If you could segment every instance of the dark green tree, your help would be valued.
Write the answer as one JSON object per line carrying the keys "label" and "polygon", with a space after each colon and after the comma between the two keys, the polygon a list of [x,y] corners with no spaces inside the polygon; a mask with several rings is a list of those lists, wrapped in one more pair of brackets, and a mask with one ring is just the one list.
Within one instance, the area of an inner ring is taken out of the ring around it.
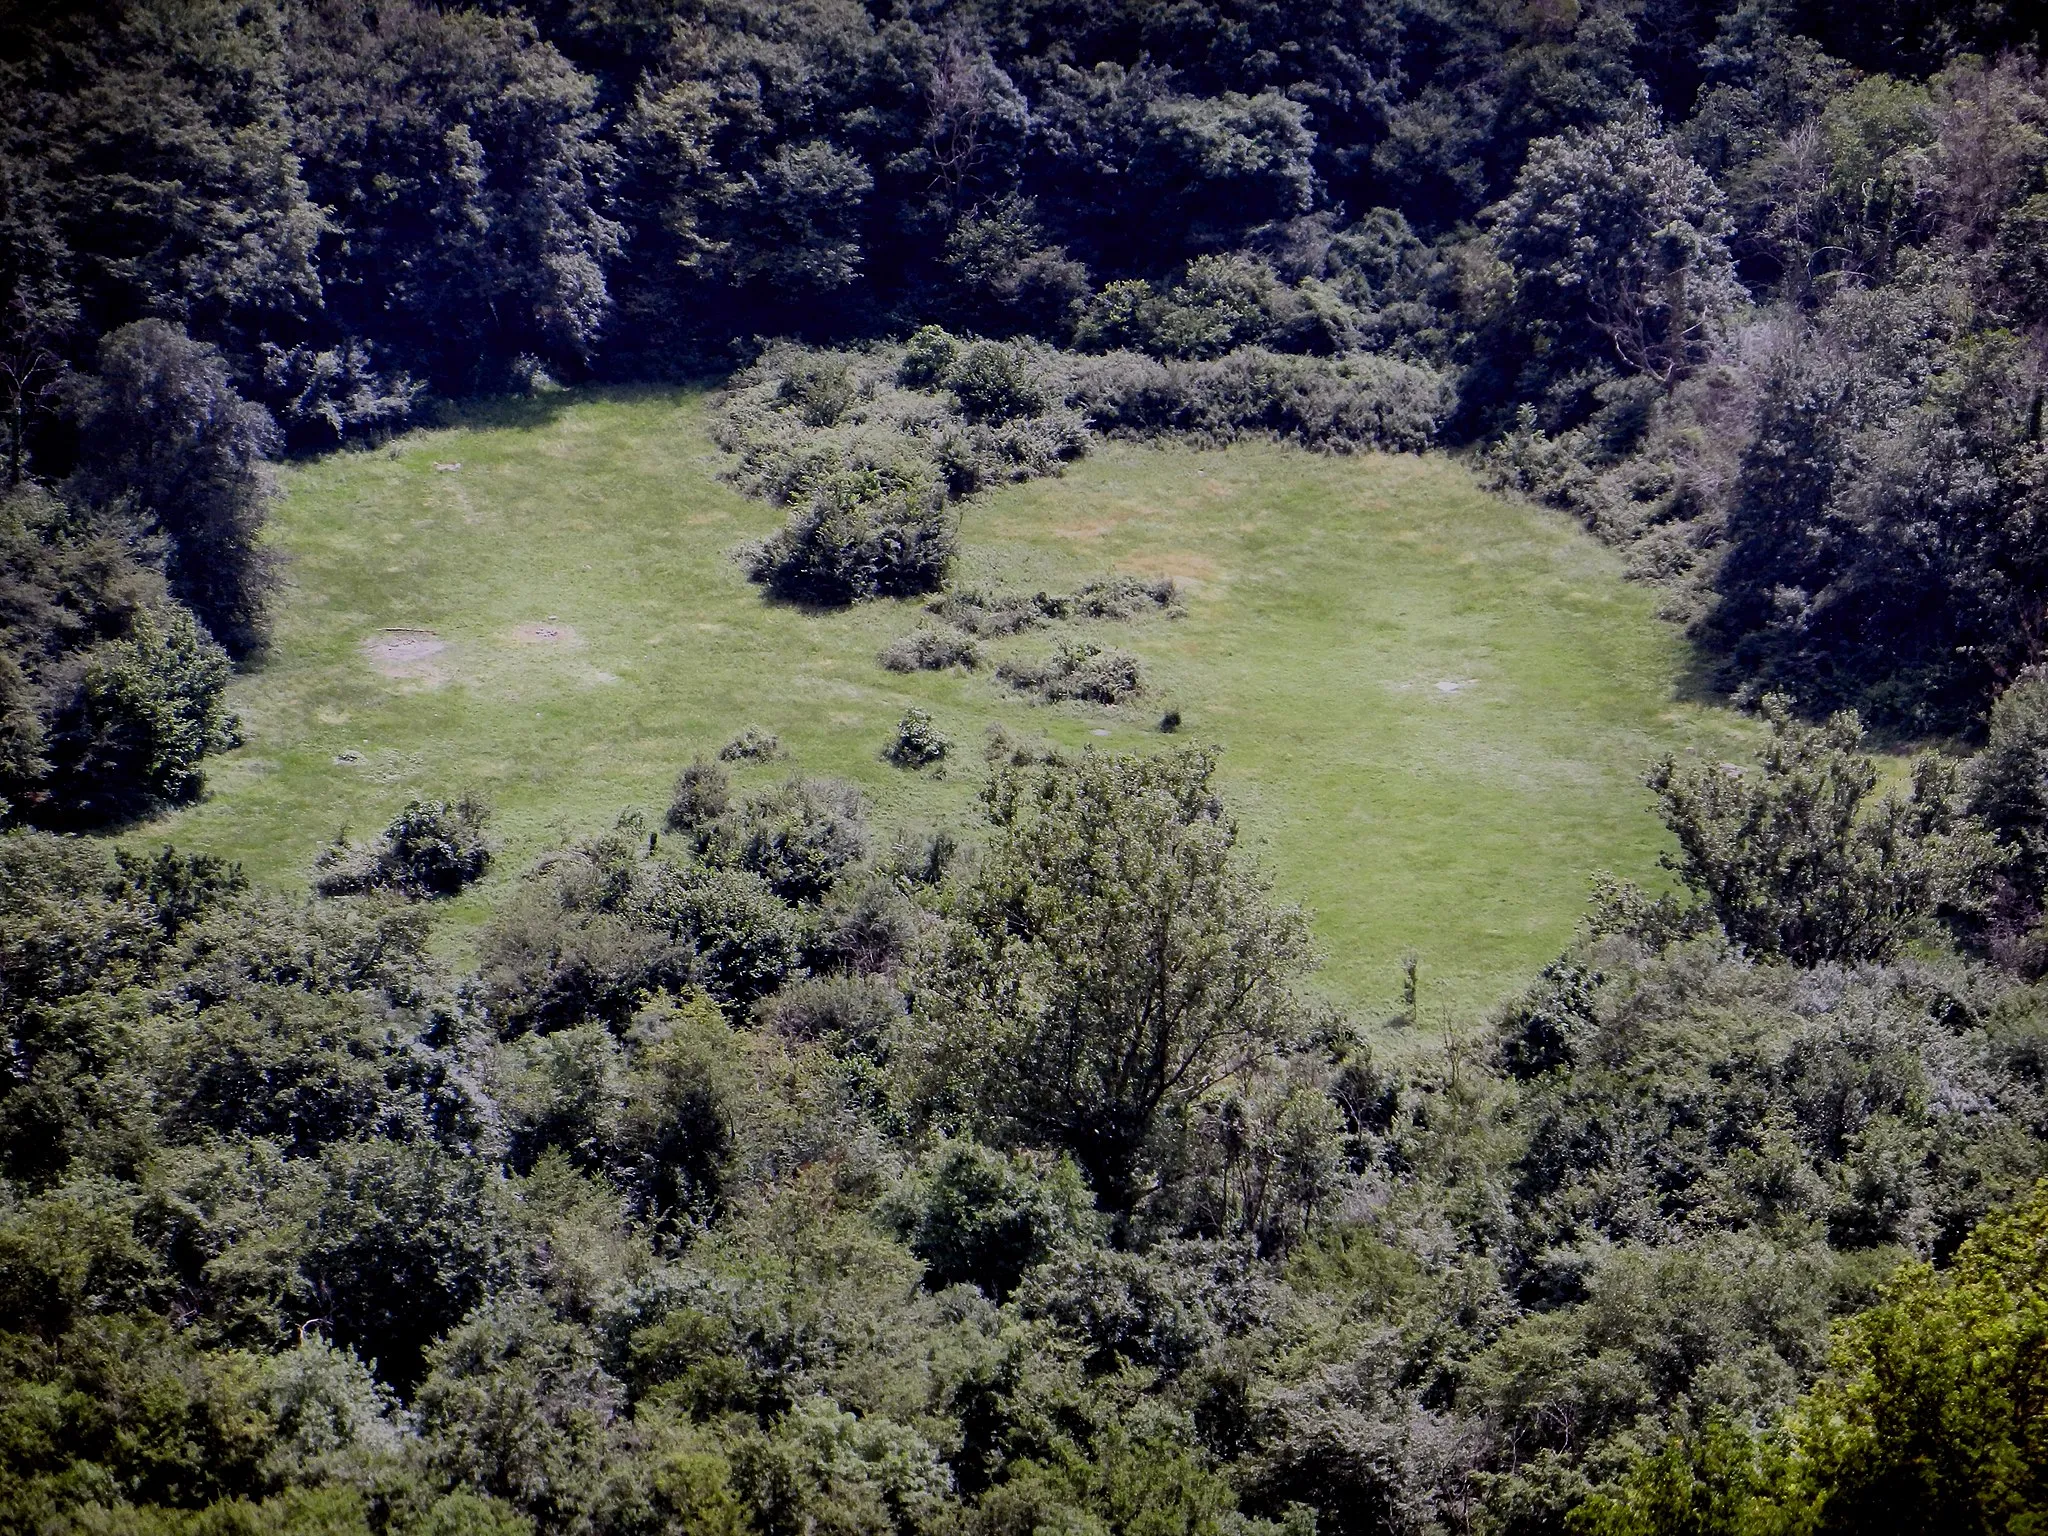
{"label": "dark green tree", "polygon": [[1771,695],[1762,706],[1771,733],[1751,770],[1665,758],[1647,776],[1681,852],[1665,860],[1689,889],[1704,899],[1727,936],[1753,953],[1809,966],[1829,961],[1887,960],[1941,912],[1981,907],[2000,857],[1986,829],[1963,812],[1957,770],[1937,756],[1921,758],[1910,789],[1866,803],[1879,781],[1874,762],[1862,751],[1863,729],[1854,714],[1838,714],[1818,728],[1798,722],[1787,699]]}
{"label": "dark green tree", "polygon": [[1070,1150],[1104,1209],[1126,1220],[1146,1191],[1154,1169],[1152,1139],[1161,1117],[1186,1106],[1219,1081],[1273,1054],[1304,1027],[1295,985],[1315,959],[1302,913],[1269,904],[1266,881],[1236,851],[1237,833],[1213,790],[1214,752],[1190,749],[1145,759],[1095,756],[1036,768],[1000,770],[984,794],[993,842],[981,867],[956,896],[949,952],[919,994],[941,1101],[1001,1142]]}

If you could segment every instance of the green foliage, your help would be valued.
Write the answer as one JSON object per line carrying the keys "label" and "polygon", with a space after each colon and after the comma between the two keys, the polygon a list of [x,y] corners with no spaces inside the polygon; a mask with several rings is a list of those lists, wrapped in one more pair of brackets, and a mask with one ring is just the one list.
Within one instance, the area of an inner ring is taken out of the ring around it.
{"label": "green foliage", "polygon": [[1063,1244],[1092,1237],[1093,1215],[1087,1191],[1073,1162],[1063,1159],[1047,1167],[1016,1155],[1005,1156],[967,1140],[949,1140],[930,1151],[883,1206],[884,1216],[926,1267],[925,1284],[935,1290],[962,1283],[975,1285],[993,1300],[1005,1301],[1030,1269],[1052,1256]]}
{"label": "green foliage", "polygon": [[1990,1217],[1960,1250],[1949,1273],[1909,1265],[1890,1281],[1879,1304],[1844,1321],[1836,1333],[1827,1370],[1769,1439],[1719,1421],[1636,1465],[1614,1493],[1592,1500],[1572,1521],[1573,1530],[1615,1536],[1671,1532],[1847,1532],[1874,1528],[2025,1531],[2048,1506],[2036,1403],[2048,1348],[2043,1295],[2047,1200],[2039,1190],[2010,1210]]}
{"label": "green foliage", "polygon": [[1294,985],[1313,960],[1301,914],[1267,904],[1264,881],[1235,853],[1236,833],[1210,788],[1215,755],[1189,750],[1148,759],[1095,757],[1054,769],[997,769],[984,798],[994,837],[983,866],[959,894],[946,960],[927,988],[934,1113],[980,1122],[1002,1143],[1060,1147],[1073,1153],[1104,1207],[1126,1218],[1137,1202],[1158,1152],[1152,1143],[1160,1118],[1271,1052],[1300,1026]]}
{"label": "green foliage", "polygon": [[204,756],[240,744],[239,721],[226,709],[224,696],[230,673],[229,660],[185,608],[167,606],[135,613],[125,637],[102,644],[85,653],[76,690],[52,724],[50,752],[54,771],[68,777],[64,806],[72,815],[104,820],[131,813],[154,802],[192,798],[203,782],[199,766]]}
{"label": "green foliage", "polygon": [[867,856],[867,802],[856,787],[844,781],[797,776],[751,797],[696,834],[700,856],[710,863],[753,873],[784,901],[809,901],[824,895],[848,868]]}
{"label": "green foliage", "polygon": [[951,749],[952,742],[936,728],[928,711],[914,707],[906,711],[899,723],[896,736],[884,751],[888,759],[902,767],[917,769],[943,762]]}
{"label": "green foliage", "polygon": [[753,554],[749,574],[781,599],[832,607],[877,598],[915,596],[934,590],[944,582],[956,552],[957,528],[928,480],[915,469],[891,466],[841,470],[815,482],[788,525]]}
{"label": "green foliage", "polygon": [[1671,864],[1687,887],[1705,900],[1728,938],[1762,956],[1782,956],[1795,964],[1888,959],[1939,913],[1967,909],[1999,858],[1982,826],[1962,814],[1956,771],[1936,756],[1919,760],[1909,794],[1889,793],[1867,810],[1863,802],[1879,782],[1873,761],[1861,754],[1862,728],[1853,714],[1837,715],[1821,728],[1795,721],[1789,700],[1772,696],[1763,705],[1772,733],[1753,774],[1709,764],[1682,765],[1666,758],[1647,779],[1682,852]]}
{"label": "green foliage", "polygon": [[770,866],[800,885],[822,879],[844,847],[839,823],[765,822],[744,809],[698,831],[731,867],[677,866],[616,835],[595,839],[542,859],[527,875],[525,889],[503,906],[479,941],[479,986],[499,1031],[508,1035],[598,1021],[622,1031],[646,999],[700,982],[729,1007],[741,1008],[788,977],[797,962],[798,933],[794,916],[746,859]]}
{"label": "green foliage", "polygon": [[1114,706],[1144,693],[1142,666],[1135,655],[1117,648],[1104,648],[1086,640],[1065,643],[1044,663],[1017,662],[1001,664],[996,674],[1011,686],[1035,694],[1046,703],[1074,700]]}
{"label": "green foliage", "polygon": [[730,810],[730,774],[718,763],[697,759],[686,767],[678,777],[664,821],[666,829],[673,832],[690,832],[714,822]]}
{"label": "green foliage", "polygon": [[314,887],[322,895],[339,895],[386,887],[416,898],[451,896],[484,875],[495,850],[485,831],[490,818],[489,807],[472,795],[457,801],[410,801],[387,827],[375,845],[359,848],[340,838],[315,860]]}
{"label": "green foliage", "polygon": [[1554,375],[1601,360],[1668,382],[1703,358],[1741,295],[1725,243],[1730,230],[1718,188],[1643,113],[1532,145],[1512,194],[1493,214],[1496,241],[1516,280],[1516,322],[1534,329],[1540,368]]}
{"label": "green foliage", "polygon": [[147,319],[113,332],[102,341],[97,376],[80,424],[86,449],[76,485],[82,494],[101,505],[125,505],[169,538],[167,573],[173,595],[192,608],[216,638],[240,656],[257,648],[265,637],[265,609],[274,576],[260,537],[274,489],[263,461],[278,445],[269,413],[239,397],[222,354],[164,321]]}
{"label": "green foliage", "polygon": [[980,648],[972,637],[954,632],[922,626],[891,642],[879,655],[878,660],[885,669],[894,672],[942,671],[955,666],[971,671],[980,667],[982,658]]}

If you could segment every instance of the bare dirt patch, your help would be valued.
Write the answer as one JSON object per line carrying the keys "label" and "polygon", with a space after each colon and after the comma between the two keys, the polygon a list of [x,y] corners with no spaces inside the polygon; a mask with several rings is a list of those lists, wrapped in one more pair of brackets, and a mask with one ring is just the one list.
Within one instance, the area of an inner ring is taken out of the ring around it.
{"label": "bare dirt patch", "polygon": [[382,630],[360,642],[360,649],[375,671],[386,677],[440,682],[445,674],[440,664],[434,659],[446,651],[448,644],[429,629],[390,628]]}
{"label": "bare dirt patch", "polygon": [[572,627],[551,619],[544,622],[526,623],[515,626],[509,633],[514,642],[525,645],[571,648],[581,646],[582,639]]}

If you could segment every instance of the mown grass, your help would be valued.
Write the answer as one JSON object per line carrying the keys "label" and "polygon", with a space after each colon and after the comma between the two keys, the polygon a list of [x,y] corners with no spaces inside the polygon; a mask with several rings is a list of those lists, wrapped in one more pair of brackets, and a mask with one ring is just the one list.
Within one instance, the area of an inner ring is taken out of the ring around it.
{"label": "mown grass", "polygon": [[[273,530],[291,570],[271,661],[233,686],[249,745],[213,765],[205,801],[128,835],[233,855],[258,879],[302,884],[317,847],[339,829],[373,833],[407,797],[478,788],[496,804],[503,853],[492,877],[447,909],[452,948],[538,851],[639,809],[656,826],[678,767],[753,722],[781,735],[789,760],[745,771],[743,784],[799,769],[857,779],[877,803],[880,823],[969,823],[986,727],[1112,750],[1159,748],[1162,710],[1182,710],[1182,741],[1220,744],[1230,798],[1282,895],[1314,909],[1332,995],[1370,1011],[1391,1006],[1405,950],[1419,955],[1424,1023],[1475,1010],[1520,985],[1568,939],[1595,869],[1653,878],[1663,837],[1639,780],[1644,763],[1666,749],[1738,754],[1741,724],[1685,696],[1686,648],[1608,554],[1557,517],[1482,494],[1462,466],[1438,457],[1327,458],[1260,444],[1213,452],[1110,445],[1057,480],[1003,490],[967,509],[963,583],[1056,591],[1116,572],[1172,576],[1188,590],[1185,617],[1085,627],[1145,659],[1153,693],[1124,709],[1028,704],[986,673],[898,676],[878,667],[875,654],[919,617],[907,602],[818,615],[766,602],[731,554],[782,517],[723,486],[700,394],[623,391],[505,404],[374,452],[345,454],[289,471]],[[925,706],[958,747],[944,776],[892,768],[879,755],[909,704]],[[378,670],[364,644],[424,639],[445,649]],[[1005,653],[1046,652],[1057,637],[1044,631],[1002,643]]]}

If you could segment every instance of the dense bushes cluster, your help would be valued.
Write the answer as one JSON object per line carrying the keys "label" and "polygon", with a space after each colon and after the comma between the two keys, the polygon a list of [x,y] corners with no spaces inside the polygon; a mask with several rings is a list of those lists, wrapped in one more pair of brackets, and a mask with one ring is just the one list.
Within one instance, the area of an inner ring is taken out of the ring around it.
{"label": "dense bushes cluster", "polygon": [[341,836],[315,859],[313,886],[321,895],[342,895],[383,888],[415,897],[450,896],[484,875],[495,852],[486,832],[490,814],[488,807],[471,795],[458,800],[410,801],[371,846],[354,845]]}
{"label": "dense bushes cluster", "polygon": [[945,504],[995,484],[1056,474],[1098,434],[1176,434],[1214,443],[1262,433],[1325,449],[1425,447],[1453,404],[1448,382],[1427,368],[1377,357],[1330,359],[1285,356],[1253,347],[1208,360],[1163,362],[1134,353],[1081,356],[1026,342],[969,341],[928,325],[904,343],[848,353],[777,347],[734,381],[719,428],[720,443],[736,456],[732,478],[750,492],[793,507],[788,525],[752,557],[751,572],[780,596],[830,604],[932,591],[944,583],[957,536]]}
{"label": "dense bushes cluster", "polygon": [[[1935,1525],[1965,1509],[2035,1509],[2027,1383],[2038,1373],[2039,1195],[2048,1167],[2048,1008],[2037,989],[1940,946],[1970,926],[1931,898],[1917,909],[1919,958],[1881,961],[1744,953],[1758,902],[1803,914],[1817,897],[1796,883],[1730,906],[1712,870],[1801,867],[1826,820],[1774,811],[1684,870],[1706,900],[1684,923],[1622,898],[1494,1024],[1396,1064],[1302,988],[1315,959],[1301,912],[1275,904],[1215,790],[1213,753],[1135,758],[1002,753],[984,789],[985,842],[964,859],[941,837],[874,850],[845,791],[800,779],[736,800],[718,765],[695,765],[665,844],[637,820],[547,854],[499,902],[466,976],[434,957],[423,907],[382,889],[298,903],[258,891],[221,863],[19,832],[0,837],[0,1013],[14,1070],[0,1084],[1,1509],[10,1528],[406,1533],[1034,1529],[1380,1533],[1489,1521],[1528,1530],[1717,1531],[1794,1507],[1848,1530],[1879,1496]],[[1745,792],[1778,808],[1860,780],[1853,734],[1783,717]],[[1831,875],[1851,908],[1890,875],[1854,858]],[[1931,851],[1975,827],[1961,810],[1899,835]],[[1709,828],[1724,807],[1668,789],[1670,820]]]}

